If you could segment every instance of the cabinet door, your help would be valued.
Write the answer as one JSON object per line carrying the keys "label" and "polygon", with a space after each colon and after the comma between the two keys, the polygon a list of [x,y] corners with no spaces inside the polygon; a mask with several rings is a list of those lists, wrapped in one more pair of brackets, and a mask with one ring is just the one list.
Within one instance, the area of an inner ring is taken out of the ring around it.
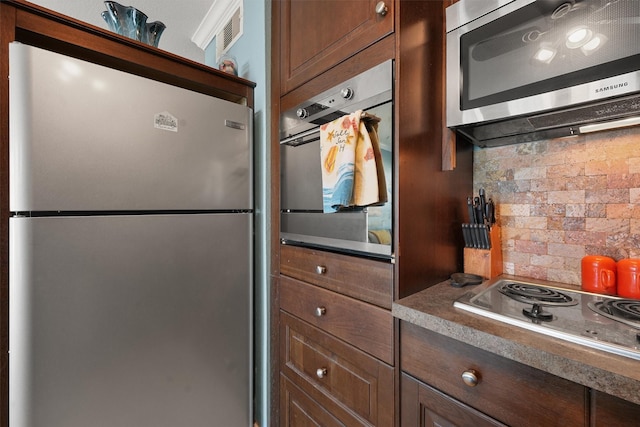
{"label": "cabinet door", "polygon": [[315,427],[320,426],[333,427],[362,426],[363,424],[353,418],[349,418],[344,422],[337,418],[332,414],[290,381],[283,375],[280,376],[280,384],[282,396],[280,401],[281,409],[281,420],[280,425],[283,427]]}
{"label": "cabinet door", "polygon": [[640,422],[640,406],[625,400],[603,393],[591,389],[591,426],[600,427],[616,426],[617,427],[627,427],[637,426]]}
{"label": "cabinet door", "polygon": [[[339,1],[313,0],[282,0],[280,4],[282,21],[281,58],[281,76],[282,94],[286,93],[370,45],[393,31],[394,23],[394,0],[343,0]],[[376,10],[386,10],[380,13]]]}
{"label": "cabinet door", "polygon": [[400,322],[400,363],[402,370],[459,401],[505,424],[521,427],[558,426],[584,426],[587,407],[587,389],[581,385],[497,355],[406,322]]}
{"label": "cabinet door", "polygon": [[462,427],[466,426],[489,427],[503,426],[505,425],[468,406],[403,373],[401,379],[401,400],[402,404],[401,415],[401,427]]}

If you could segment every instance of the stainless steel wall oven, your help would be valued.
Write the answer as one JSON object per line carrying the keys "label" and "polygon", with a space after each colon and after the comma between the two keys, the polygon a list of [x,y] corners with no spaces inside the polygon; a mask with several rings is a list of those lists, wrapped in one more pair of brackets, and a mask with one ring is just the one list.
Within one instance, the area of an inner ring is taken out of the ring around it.
{"label": "stainless steel wall oven", "polygon": [[[310,99],[283,113],[280,120],[281,170],[281,239],[285,243],[324,248],[382,258],[391,258],[393,253],[393,199],[392,195],[393,181],[393,61],[388,60]],[[323,213],[323,204],[320,141],[320,126],[331,121],[360,109],[379,118],[378,133],[387,189],[387,202],[382,205],[348,209],[333,213]]]}

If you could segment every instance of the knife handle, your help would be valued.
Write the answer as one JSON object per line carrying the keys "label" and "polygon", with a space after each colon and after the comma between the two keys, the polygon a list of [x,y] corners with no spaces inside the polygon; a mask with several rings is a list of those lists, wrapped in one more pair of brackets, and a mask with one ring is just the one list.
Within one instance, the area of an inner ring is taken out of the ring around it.
{"label": "knife handle", "polygon": [[482,223],[482,216],[481,212],[479,215],[480,204],[480,200],[479,197],[474,197],[473,201],[474,217],[474,224],[478,224]]}
{"label": "knife handle", "polygon": [[486,215],[486,209],[487,205],[484,188],[479,189],[479,199],[481,215],[479,223],[481,224],[485,223],[485,221],[489,219]]}
{"label": "knife handle", "polygon": [[472,199],[473,198],[469,197],[467,199],[467,204],[469,219],[469,223],[471,224],[475,223],[475,211],[473,205]]}
{"label": "knife handle", "polygon": [[472,247],[472,242],[471,237],[469,233],[469,224],[463,222],[462,226],[462,230],[464,241],[465,247],[469,248]]}
{"label": "knife handle", "polygon": [[486,215],[487,219],[490,224],[494,224],[496,223],[495,212],[495,206],[493,200],[489,198],[487,206],[487,213]]}
{"label": "knife handle", "polygon": [[480,204],[479,204],[475,206],[475,214],[476,224],[483,224],[484,222],[484,213]]}
{"label": "knife handle", "polygon": [[482,229],[481,229],[484,247],[484,249],[491,249],[491,242],[489,230],[489,226],[486,224],[481,225]]}
{"label": "knife handle", "polygon": [[474,224],[472,227],[474,235],[475,240],[474,243],[474,248],[479,249],[483,247],[481,235],[480,230],[479,231],[480,224]]}

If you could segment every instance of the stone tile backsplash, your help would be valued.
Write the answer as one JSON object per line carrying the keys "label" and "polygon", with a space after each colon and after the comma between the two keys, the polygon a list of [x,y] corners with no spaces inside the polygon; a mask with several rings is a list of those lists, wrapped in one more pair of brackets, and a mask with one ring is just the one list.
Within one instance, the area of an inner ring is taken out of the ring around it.
{"label": "stone tile backsplash", "polygon": [[584,255],[606,255],[618,260],[624,258],[640,258],[640,131],[636,128],[523,144],[474,150],[474,193],[483,188],[496,204],[497,223],[501,226],[504,272],[527,277],[562,282],[579,287],[581,282],[580,262]]}

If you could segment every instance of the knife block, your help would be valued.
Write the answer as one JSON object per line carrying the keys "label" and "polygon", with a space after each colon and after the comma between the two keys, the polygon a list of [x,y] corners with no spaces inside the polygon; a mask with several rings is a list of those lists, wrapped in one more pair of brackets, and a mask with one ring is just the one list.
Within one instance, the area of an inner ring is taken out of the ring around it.
{"label": "knife block", "polygon": [[479,275],[486,279],[490,279],[503,273],[503,263],[501,245],[501,238],[500,227],[494,224],[491,228],[490,233],[491,245],[491,249],[486,249],[464,248],[464,273],[474,274]]}

